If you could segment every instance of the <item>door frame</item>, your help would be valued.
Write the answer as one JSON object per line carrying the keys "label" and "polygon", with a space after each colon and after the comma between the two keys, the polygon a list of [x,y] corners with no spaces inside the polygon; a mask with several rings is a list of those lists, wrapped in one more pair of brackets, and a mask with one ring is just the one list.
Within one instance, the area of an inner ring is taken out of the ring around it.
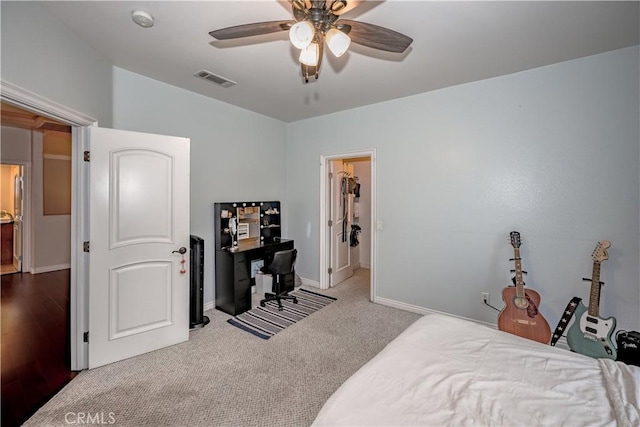
{"label": "door frame", "polygon": [[71,258],[70,281],[70,346],[71,370],[77,371],[88,368],[88,346],[84,339],[84,334],[88,329],[88,254],[83,252],[82,242],[89,239],[89,204],[88,189],[89,168],[84,165],[84,151],[88,151],[88,127],[99,125],[97,119],[79,112],[6,81],[0,79],[0,100],[25,110],[51,117],[64,123],[72,126],[72,156],[71,165],[72,169],[71,184]]}
{"label": "door frame", "polygon": [[319,252],[320,256],[319,264],[320,266],[320,289],[329,289],[330,280],[328,271],[330,252],[330,243],[331,233],[329,233],[328,222],[331,214],[326,211],[329,209],[330,188],[328,176],[331,161],[345,159],[361,157],[369,157],[371,164],[371,186],[370,190],[371,210],[370,214],[371,226],[371,248],[370,257],[371,261],[370,270],[370,301],[374,301],[374,297],[376,294],[377,272],[377,239],[375,226],[377,215],[376,188],[376,148],[372,148],[355,151],[326,154],[321,154],[320,159],[320,248]]}

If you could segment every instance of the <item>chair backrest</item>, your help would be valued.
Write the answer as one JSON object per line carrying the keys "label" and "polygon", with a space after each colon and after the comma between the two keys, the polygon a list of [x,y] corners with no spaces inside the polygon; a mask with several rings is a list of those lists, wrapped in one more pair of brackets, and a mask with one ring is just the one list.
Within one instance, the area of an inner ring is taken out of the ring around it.
{"label": "chair backrest", "polygon": [[297,255],[297,249],[289,249],[291,250],[286,250],[275,252],[273,260],[268,266],[268,270],[274,274],[285,274],[290,273],[294,271],[294,267]]}

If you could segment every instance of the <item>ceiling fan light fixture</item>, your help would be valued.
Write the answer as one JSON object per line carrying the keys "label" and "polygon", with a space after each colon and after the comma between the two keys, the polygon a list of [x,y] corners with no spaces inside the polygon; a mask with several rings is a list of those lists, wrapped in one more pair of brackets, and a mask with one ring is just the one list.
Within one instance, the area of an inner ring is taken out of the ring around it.
{"label": "ceiling fan light fixture", "polygon": [[299,59],[300,63],[305,65],[315,67],[318,63],[319,49],[317,43],[314,42],[309,44],[306,48],[302,49],[300,55]]}
{"label": "ceiling fan light fixture", "polygon": [[349,49],[351,42],[386,52],[404,53],[414,40],[399,32],[373,24],[345,19],[339,19],[365,1],[363,0],[289,0],[294,20],[280,21],[257,22],[223,28],[208,32],[211,36],[219,40],[235,39],[288,31],[291,43],[300,50],[299,61],[303,77],[306,83],[312,77],[318,78],[320,66],[323,59],[325,44],[335,57],[340,57]]}
{"label": "ceiling fan light fixture", "polygon": [[312,41],[314,37],[315,33],[315,29],[312,23],[309,21],[304,20],[296,23],[290,28],[289,33],[290,41],[296,48],[301,49],[305,49]]}
{"label": "ceiling fan light fixture", "polygon": [[346,52],[350,45],[351,41],[350,37],[342,31],[335,28],[331,28],[326,34],[326,43],[329,49],[336,57],[340,57]]}

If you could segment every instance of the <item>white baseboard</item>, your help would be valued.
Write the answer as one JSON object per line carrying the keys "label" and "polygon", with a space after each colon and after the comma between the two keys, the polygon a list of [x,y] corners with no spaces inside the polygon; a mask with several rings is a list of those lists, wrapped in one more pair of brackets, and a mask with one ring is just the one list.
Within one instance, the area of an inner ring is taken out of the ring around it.
{"label": "white baseboard", "polygon": [[478,320],[456,315],[449,313],[426,308],[397,301],[381,297],[374,296],[374,303],[375,303],[400,309],[407,311],[425,315],[428,314],[439,314],[458,318],[477,323],[483,324],[489,326],[493,328],[498,328],[495,324],[484,322]]}
{"label": "white baseboard", "polygon": [[36,274],[49,272],[61,270],[70,269],[72,265],[68,264],[61,264],[57,265],[46,266],[42,267],[32,268],[28,271],[32,274]]}
{"label": "white baseboard", "polygon": [[215,308],[215,302],[213,301],[208,301],[210,302],[205,302],[203,306],[203,311],[206,311],[211,310]]}
{"label": "white baseboard", "polygon": [[301,279],[302,285],[316,288],[320,289],[320,284],[318,281],[310,280],[312,279],[302,278],[301,276]]}
{"label": "white baseboard", "polygon": [[[405,303],[381,297],[374,297],[374,303],[392,307],[411,312],[424,315],[431,314],[438,314],[457,318],[488,326],[496,330],[498,325],[477,320],[449,313],[426,308]],[[562,348],[566,350],[570,350],[565,337],[563,335],[556,344],[556,347]]]}
{"label": "white baseboard", "polygon": [[366,263],[361,261],[360,260],[359,265],[360,268],[369,269],[371,268],[371,264],[370,263]]}

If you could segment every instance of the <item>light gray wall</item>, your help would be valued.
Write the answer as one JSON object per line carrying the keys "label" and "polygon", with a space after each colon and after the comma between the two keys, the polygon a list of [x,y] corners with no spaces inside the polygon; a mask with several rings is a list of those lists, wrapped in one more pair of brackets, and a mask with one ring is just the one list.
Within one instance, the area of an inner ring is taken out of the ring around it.
{"label": "light gray wall", "polygon": [[113,128],[170,135],[191,138],[191,233],[202,237],[205,241],[205,274],[204,301],[209,302],[214,300],[214,231],[213,202],[269,200],[279,200],[283,202],[283,221],[294,211],[289,210],[285,199],[286,157],[286,125],[282,122],[239,108],[118,68],[114,68]]}
{"label": "light gray wall", "polygon": [[319,281],[319,159],[321,155],[377,147],[377,210],[385,229],[378,232],[377,295],[391,300],[489,322],[496,323],[496,312],[481,304],[480,291],[490,292],[493,303],[501,307],[500,292],[510,282],[513,251],[507,240],[510,231],[519,230],[523,236],[522,253],[527,285],[542,294],[541,312],[554,327],[568,301],[575,295],[587,299],[590,285],[581,279],[592,274],[592,252],[599,239],[611,240],[610,259],[603,263],[601,280],[605,281],[600,307],[602,316],[616,316],[622,329],[637,329],[640,323],[639,222],[640,215],[639,50],[633,47],[502,77],[467,84],[304,121],[288,124],[288,206],[297,214],[288,220],[290,238],[294,238],[301,257],[297,267],[300,276]]}
{"label": "light gray wall", "polygon": [[1,1],[0,5],[1,11],[1,78],[6,81],[97,119],[102,127],[110,127],[112,122],[111,111],[112,65],[34,2]]}
{"label": "light gray wall", "polygon": [[611,239],[610,259],[603,264],[602,314],[617,316],[621,328],[637,329],[640,322],[639,243],[640,155],[638,121],[638,47],[630,48],[507,76],[446,89],[288,125],[112,67],[110,63],[33,2],[1,2],[1,78],[99,120],[101,126],[178,135],[192,138],[191,233],[201,235],[207,243],[205,302],[213,299],[212,242],[212,204],[215,200],[276,198],[285,202],[285,235],[294,238],[301,254],[296,268],[303,277],[319,280],[319,155],[376,147],[378,151],[378,215],[385,225],[378,235],[378,296],[495,323],[495,313],[480,304],[479,292],[491,292],[493,302],[500,306],[499,292],[509,281],[512,251],[505,238],[515,228],[525,237],[522,250],[528,285],[542,293],[542,312],[552,325],[572,295],[588,297],[588,286],[580,279],[591,274],[591,251],[599,239]]}
{"label": "light gray wall", "polygon": [[[1,2],[1,78],[44,97],[97,119],[100,126],[187,137],[191,138],[191,232],[205,238],[206,261],[205,274],[205,302],[213,301],[213,202],[236,200],[281,200],[285,206],[285,157],[286,131],[284,123],[146,78],[115,67],[34,2]],[[286,221],[287,209],[282,218]]]}
{"label": "light gray wall", "polygon": [[8,126],[0,126],[0,155],[3,161],[8,162],[12,161],[29,162],[31,161],[31,130]]}

